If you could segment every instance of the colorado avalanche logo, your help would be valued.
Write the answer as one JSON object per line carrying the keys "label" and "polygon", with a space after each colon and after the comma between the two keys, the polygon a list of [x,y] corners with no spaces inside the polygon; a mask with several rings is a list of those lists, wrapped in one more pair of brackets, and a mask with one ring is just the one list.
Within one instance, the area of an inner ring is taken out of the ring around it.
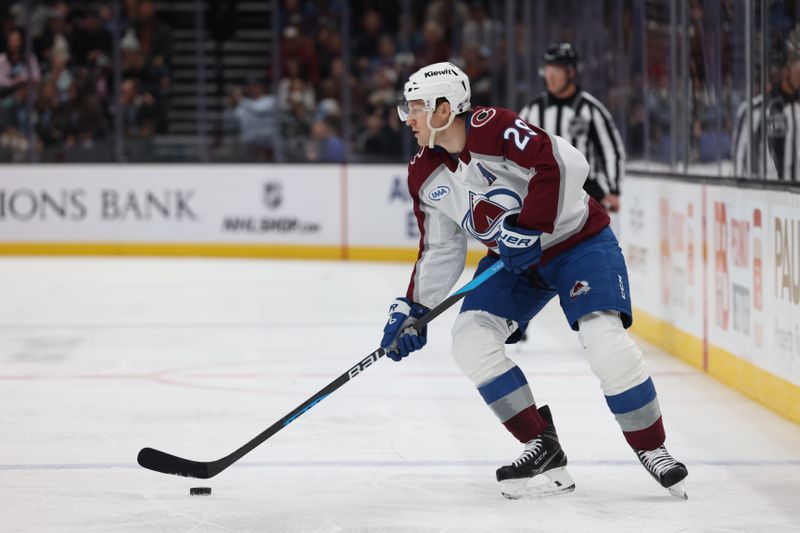
{"label": "colorado avalanche logo", "polygon": [[579,296],[590,292],[591,288],[588,281],[577,280],[573,286],[570,291],[570,297],[572,301]]}
{"label": "colorado avalanche logo", "polygon": [[500,231],[503,219],[507,216],[519,212],[522,204],[522,198],[513,191],[506,189],[493,189],[484,195],[470,192],[470,208],[462,221],[462,226],[468,232],[487,246],[493,249],[497,247],[496,240]]}

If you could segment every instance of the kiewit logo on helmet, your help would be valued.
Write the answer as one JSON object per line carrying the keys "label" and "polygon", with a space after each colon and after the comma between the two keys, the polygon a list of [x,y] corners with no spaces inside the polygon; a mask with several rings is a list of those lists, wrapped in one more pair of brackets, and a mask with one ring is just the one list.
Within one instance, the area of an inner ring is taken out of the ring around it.
{"label": "kiewit logo on helmet", "polygon": [[451,69],[443,69],[445,70],[429,71],[424,73],[425,78],[441,75],[449,74],[453,75],[457,75],[455,71]]}

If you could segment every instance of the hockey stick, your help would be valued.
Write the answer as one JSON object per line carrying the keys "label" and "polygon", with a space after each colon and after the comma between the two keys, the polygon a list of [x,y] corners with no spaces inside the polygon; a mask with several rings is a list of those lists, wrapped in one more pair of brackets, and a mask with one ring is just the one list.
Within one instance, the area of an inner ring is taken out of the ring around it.
{"label": "hockey stick", "polygon": [[[216,461],[204,462],[185,459],[148,447],[140,450],[137,460],[142,467],[162,473],[195,478],[207,479],[215,476],[227,468],[282,429],[343,385],[361,373],[386,354],[382,347],[367,356],[351,368],[261,433],[232,453]],[[504,267],[501,260],[491,266],[460,289],[456,291],[414,323],[412,327],[418,330],[422,328]]]}

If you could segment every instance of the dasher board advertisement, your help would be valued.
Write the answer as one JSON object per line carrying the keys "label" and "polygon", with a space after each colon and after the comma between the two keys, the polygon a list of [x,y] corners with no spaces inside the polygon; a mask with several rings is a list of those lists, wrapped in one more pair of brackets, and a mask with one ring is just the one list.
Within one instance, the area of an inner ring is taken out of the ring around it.
{"label": "dasher board advertisement", "polygon": [[341,193],[339,166],[295,165],[150,165],[120,166],[112,165],[68,166],[19,165],[5,167],[0,183],[0,242],[75,242],[282,243],[309,245],[341,245]]}

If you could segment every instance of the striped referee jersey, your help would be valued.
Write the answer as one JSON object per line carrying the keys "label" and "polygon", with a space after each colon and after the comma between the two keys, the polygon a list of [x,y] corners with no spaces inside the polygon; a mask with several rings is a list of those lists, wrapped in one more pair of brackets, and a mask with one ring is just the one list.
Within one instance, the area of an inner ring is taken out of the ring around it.
{"label": "striped referee jersey", "polygon": [[590,173],[583,187],[588,194],[600,202],[606,194],[621,195],[621,180],[624,171],[625,151],[621,137],[607,109],[598,100],[588,93],[579,89],[569,98],[559,99],[545,91],[521,110],[520,115],[525,121],[546,131],[564,138],[584,154],[590,165]]}
{"label": "striped referee jersey", "polygon": [[[791,97],[777,89],[769,93],[766,111],[767,160],[766,169],[766,180],[800,181],[800,115],[800,103],[797,96]],[[764,134],[762,120],[763,97],[760,95],[753,99],[753,143],[756,153],[751,154],[751,137],[746,118],[747,102],[743,103],[738,110],[736,126],[733,143],[733,152],[734,172],[736,176],[745,176],[749,174],[751,155],[754,155],[755,170],[760,173],[761,165],[761,145]]]}

